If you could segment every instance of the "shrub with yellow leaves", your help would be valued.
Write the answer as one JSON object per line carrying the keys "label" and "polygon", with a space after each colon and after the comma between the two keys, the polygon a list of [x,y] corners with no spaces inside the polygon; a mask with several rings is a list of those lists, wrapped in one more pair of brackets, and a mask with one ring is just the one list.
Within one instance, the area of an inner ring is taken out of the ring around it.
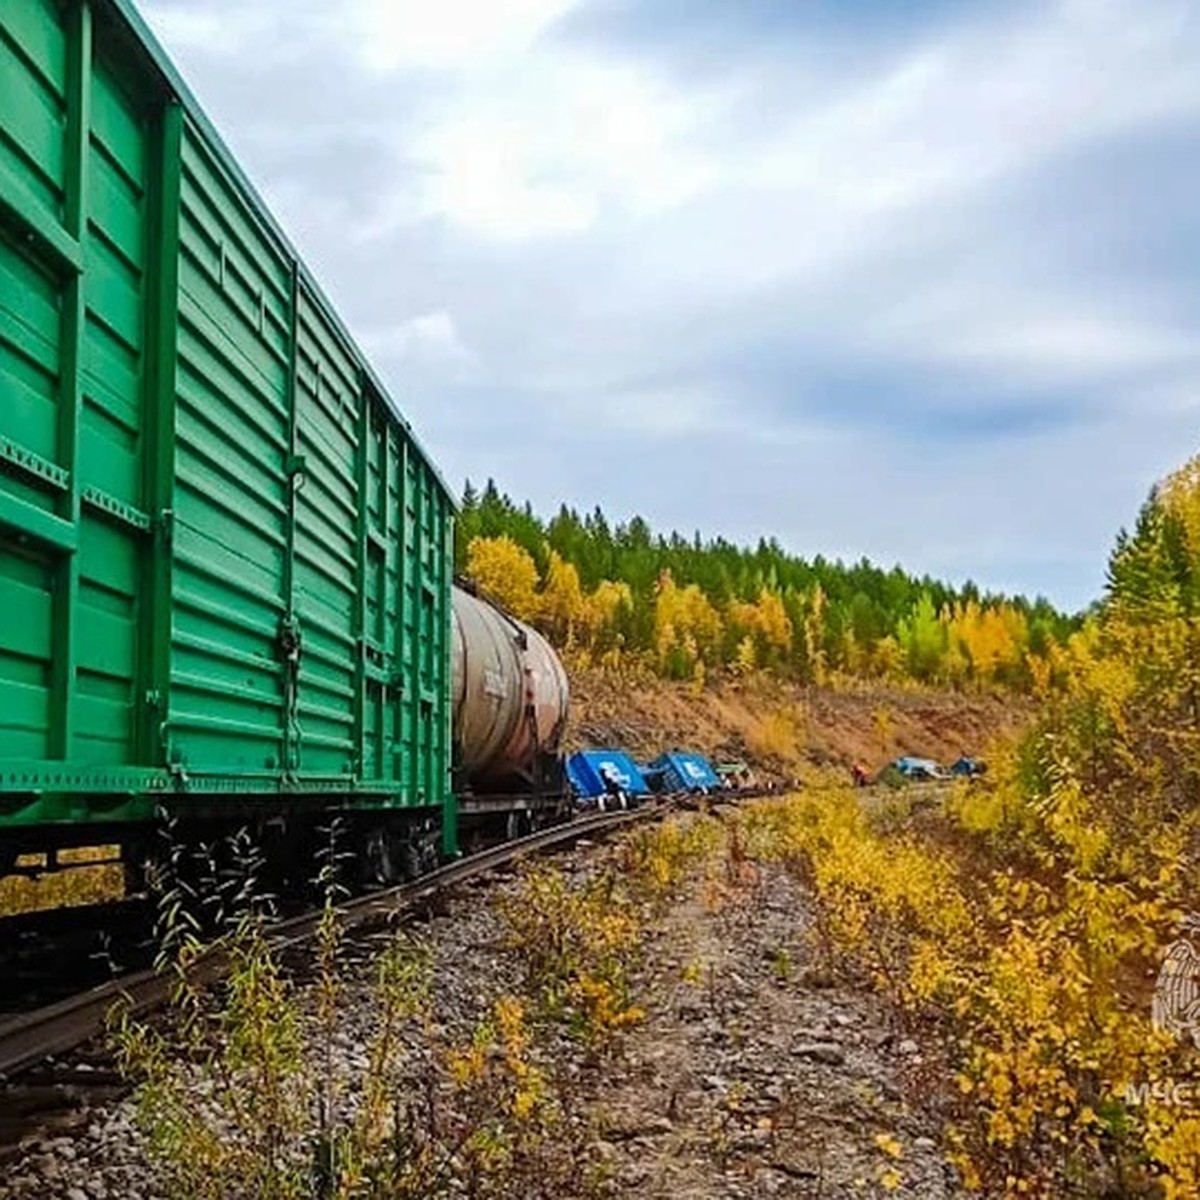
{"label": "shrub with yellow leaves", "polygon": [[564,1021],[575,1034],[594,1048],[601,1048],[616,1032],[641,1019],[642,1011],[633,1003],[628,974],[638,952],[640,928],[635,907],[612,875],[604,872],[581,883],[573,883],[556,867],[534,867],[523,875],[516,893],[497,902],[507,928],[507,947],[517,952],[525,968],[529,990],[537,997],[543,1014]]}
{"label": "shrub with yellow leaves", "polygon": [[913,1022],[931,1018],[939,1030],[953,1030],[960,1101],[950,1134],[954,1158],[966,1183],[992,1192],[1054,1195],[1084,1175],[1126,1176],[1145,1160],[1183,1196],[1198,1152],[1179,1113],[1154,1103],[1134,1112],[1125,1100],[1127,1081],[1159,1077],[1178,1067],[1177,1052],[1152,1030],[1143,981],[1170,926],[1171,910],[1153,890],[1160,876],[1145,881],[1098,878],[1084,869],[1097,861],[1096,844],[1078,830],[1067,831],[1064,810],[1041,812],[1037,838],[977,790],[997,822],[1023,845],[1037,844],[1044,856],[1020,860],[1043,866],[1050,846],[1062,871],[1039,877],[1003,863],[982,831],[967,836],[955,817],[975,808],[959,793],[941,816],[899,819],[892,799],[861,800],[851,789],[833,788],[754,805],[743,818],[749,853],[786,862],[811,886],[818,900],[817,929],[831,960],[855,963]]}
{"label": "shrub with yellow leaves", "polygon": [[714,862],[726,836],[720,822],[708,815],[683,818],[670,818],[656,825],[635,830],[626,840],[623,847],[623,872],[635,886],[656,903],[662,904],[676,894],[685,881]]}

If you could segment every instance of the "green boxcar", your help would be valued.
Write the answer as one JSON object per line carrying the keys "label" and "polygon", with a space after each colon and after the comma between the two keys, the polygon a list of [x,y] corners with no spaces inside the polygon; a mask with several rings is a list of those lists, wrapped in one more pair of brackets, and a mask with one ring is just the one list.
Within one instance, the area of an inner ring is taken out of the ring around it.
{"label": "green boxcar", "polygon": [[61,845],[151,821],[159,808],[209,818],[333,807],[435,811],[452,843],[448,635],[453,502],[444,484],[305,269],[126,0],[10,0],[0,6],[0,839],[12,853],[51,834]]}

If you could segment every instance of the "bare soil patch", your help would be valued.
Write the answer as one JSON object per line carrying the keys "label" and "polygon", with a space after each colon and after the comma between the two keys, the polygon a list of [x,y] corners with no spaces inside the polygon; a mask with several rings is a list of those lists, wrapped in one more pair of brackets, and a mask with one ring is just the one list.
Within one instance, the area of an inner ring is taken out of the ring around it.
{"label": "bare soil patch", "polygon": [[788,778],[806,766],[845,767],[859,760],[873,768],[901,754],[914,754],[951,762],[963,752],[986,755],[992,742],[1020,730],[1033,712],[1029,701],[1017,696],[987,693],[866,687],[858,690],[807,688],[761,676],[712,682],[702,688],[647,676],[623,679],[600,671],[572,671],[572,717],[567,739],[570,749],[604,744],[623,747],[649,758],[669,747],[685,746],[714,757],[747,760],[761,773]]}
{"label": "bare soil patch", "polygon": [[670,907],[648,940],[643,988],[648,1019],[628,1036],[590,1103],[599,1133],[595,1153],[611,1162],[610,1193],[622,1197],[827,1197],[894,1195],[931,1199],[959,1195],[938,1143],[937,1085],[921,1047],[893,1027],[882,1003],[871,992],[831,981],[821,969],[809,936],[808,899],[793,879],[777,867],[762,867],[749,886],[730,898],[691,896]]}

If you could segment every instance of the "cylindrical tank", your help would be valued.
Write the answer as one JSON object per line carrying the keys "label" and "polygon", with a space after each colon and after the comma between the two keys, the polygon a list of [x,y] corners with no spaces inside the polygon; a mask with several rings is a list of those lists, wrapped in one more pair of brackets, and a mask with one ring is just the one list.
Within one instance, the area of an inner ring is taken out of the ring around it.
{"label": "cylindrical tank", "polygon": [[452,644],[453,718],[460,766],[476,788],[532,779],[539,755],[556,753],[565,726],[570,693],[564,669],[549,643],[535,630],[478,597],[455,586],[452,596],[453,625]]}

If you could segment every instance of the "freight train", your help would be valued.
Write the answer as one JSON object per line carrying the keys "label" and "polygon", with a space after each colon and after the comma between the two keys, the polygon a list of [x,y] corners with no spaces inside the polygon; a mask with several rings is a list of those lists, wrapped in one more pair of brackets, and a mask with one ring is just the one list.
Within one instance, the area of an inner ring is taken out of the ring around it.
{"label": "freight train", "polygon": [[154,832],[166,819],[182,836],[209,839],[230,827],[253,826],[277,863],[307,864],[320,830],[338,813],[368,874],[384,880],[455,851],[464,819],[503,819],[511,832],[561,796],[556,753],[569,695],[560,663],[536,632],[452,585],[454,500],[420,443],[299,257],[128,0],[17,0],[0,6],[0,873],[24,854],[99,842],[117,844],[133,872],[154,858]]}

